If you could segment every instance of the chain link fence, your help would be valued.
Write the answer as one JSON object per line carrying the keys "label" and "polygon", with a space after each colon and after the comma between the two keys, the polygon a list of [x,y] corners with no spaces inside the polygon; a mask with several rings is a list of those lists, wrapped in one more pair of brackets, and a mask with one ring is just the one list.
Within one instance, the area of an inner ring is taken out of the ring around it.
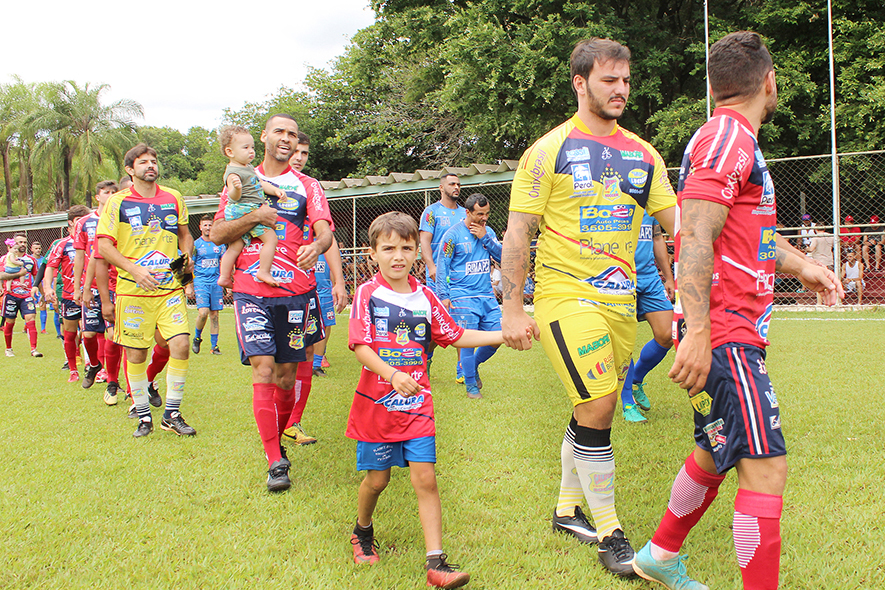
{"label": "chain link fence", "polygon": [[[827,155],[769,160],[768,165],[776,190],[780,231],[796,247],[823,258],[825,263],[848,275],[845,280],[849,292],[845,303],[885,303],[885,226],[880,221],[885,215],[885,151],[841,154],[838,159],[840,179],[838,200],[834,198],[831,157]],[[345,279],[350,292],[374,274],[376,269],[368,254],[368,228],[378,215],[391,211],[402,211],[419,220],[425,207],[440,199],[439,189],[412,189],[396,191],[396,184],[387,193],[349,196],[329,195],[329,203],[343,257]],[[500,238],[506,229],[511,182],[475,183],[482,175],[462,177],[462,198],[479,191],[491,202],[490,225]],[[52,227],[28,229],[28,218],[0,222],[0,241],[10,237],[22,226],[30,243],[39,242],[45,255],[53,241],[66,234],[66,220],[60,220]],[[793,277],[777,276],[775,291],[775,305],[807,305],[816,303],[816,296],[803,290],[802,285]],[[203,213],[191,215],[189,227],[194,236],[199,235],[199,223]],[[411,272],[422,282],[425,275],[423,263],[420,259]],[[675,185],[679,169],[669,169],[670,180]]]}

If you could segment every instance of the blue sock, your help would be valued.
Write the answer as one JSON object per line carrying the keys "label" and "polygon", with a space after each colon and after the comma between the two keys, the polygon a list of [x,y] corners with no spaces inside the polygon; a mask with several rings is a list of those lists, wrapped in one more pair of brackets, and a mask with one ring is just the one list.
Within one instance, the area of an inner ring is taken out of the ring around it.
{"label": "blue sock", "polygon": [[497,351],[497,347],[491,346],[484,346],[476,349],[474,359],[477,367],[491,358]]}
{"label": "blue sock", "polygon": [[643,383],[646,375],[662,361],[669,351],[669,349],[662,346],[652,338],[643,348],[636,364],[633,380],[629,383]]}
{"label": "blue sock", "polygon": [[62,336],[61,325],[61,319],[57,311],[54,315],[54,322],[57,334],[60,338]]}
{"label": "blue sock", "polygon": [[323,355],[314,354],[313,356],[313,360],[312,365],[313,369],[318,369],[322,367],[322,361],[324,357]]}
{"label": "blue sock", "polygon": [[195,328],[195,338],[197,339],[201,339],[202,329]]}
{"label": "blue sock", "polygon": [[218,341],[218,334],[210,334],[210,339],[212,348],[216,348]]}
{"label": "blue sock", "polygon": [[45,331],[47,322],[48,314],[46,310],[41,310],[40,313],[41,327],[41,331]]}
{"label": "blue sock", "polygon": [[634,375],[634,364],[632,360],[627,374],[625,378],[621,394],[622,407],[628,405],[635,405],[635,401],[632,392],[632,387]]}
{"label": "blue sock", "polygon": [[462,368],[466,385],[476,385],[476,372],[475,370],[476,366],[474,358],[474,348],[462,348],[460,352]]}

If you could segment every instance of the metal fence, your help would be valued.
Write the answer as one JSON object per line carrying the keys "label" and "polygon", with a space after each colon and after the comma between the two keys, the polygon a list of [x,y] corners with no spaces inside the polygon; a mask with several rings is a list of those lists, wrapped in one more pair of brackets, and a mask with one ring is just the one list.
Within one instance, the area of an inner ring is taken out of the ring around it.
{"label": "metal fence", "polygon": [[[835,237],[834,264],[838,271],[856,258],[864,268],[863,294],[852,292],[845,303],[885,303],[885,226],[878,221],[885,216],[885,150],[879,151],[843,154],[839,156],[840,184],[839,199],[835,199],[831,175],[831,160],[829,155],[768,160],[768,165],[776,190],[780,231],[798,248],[809,246],[811,227],[822,237]],[[385,193],[339,196],[330,190],[329,203],[344,261],[345,278],[350,291],[373,274],[375,269],[368,256],[368,227],[379,214],[395,210],[407,213],[419,220],[425,207],[439,199],[439,189],[408,188],[408,183],[391,185]],[[483,182],[482,175],[462,178],[462,197],[479,191],[491,201],[490,225],[500,237],[506,229],[511,174],[508,179]],[[0,240],[10,237],[18,229],[25,229],[29,242],[41,242],[45,255],[52,241],[65,234],[63,215],[56,215],[54,223],[29,224],[27,219],[21,219],[21,228],[16,227],[18,220],[0,220]],[[804,292],[796,279],[777,277],[776,305],[815,304],[815,295]],[[193,213],[188,227],[195,236],[199,233],[199,220],[204,213]],[[419,260],[412,272],[421,281],[424,277],[424,264]],[[675,187],[679,169],[669,169],[670,178]],[[809,222],[803,222],[803,215],[811,216]]]}

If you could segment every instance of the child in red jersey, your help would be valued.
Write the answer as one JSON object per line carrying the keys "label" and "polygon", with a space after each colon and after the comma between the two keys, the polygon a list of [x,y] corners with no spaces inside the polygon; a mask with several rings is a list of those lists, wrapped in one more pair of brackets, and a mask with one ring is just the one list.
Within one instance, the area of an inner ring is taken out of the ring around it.
{"label": "child in red jersey", "polygon": [[372,517],[378,498],[389,482],[392,466],[409,467],[412,484],[416,492],[427,552],[427,585],[443,588],[459,588],[469,581],[469,574],[448,563],[442,550],[441,509],[434,467],[436,456],[433,402],[426,367],[426,354],[431,341],[443,346],[470,347],[502,344],[501,331],[484,332],[463,329],[454,322],[433,292],[417,282],[410,272],[417,256],[418,226],[414,219],[404,213],[390,212],[375,219],[369,228],[370,256],[378,265],[379,273],[358,288],[352,307],[349,342],[363,368],[348,420],[347,436],[357,440],[357,469],[368,471],[359,489],[357,522],[351,538],[355,562],[372,564],[380,560],[375,545]]}

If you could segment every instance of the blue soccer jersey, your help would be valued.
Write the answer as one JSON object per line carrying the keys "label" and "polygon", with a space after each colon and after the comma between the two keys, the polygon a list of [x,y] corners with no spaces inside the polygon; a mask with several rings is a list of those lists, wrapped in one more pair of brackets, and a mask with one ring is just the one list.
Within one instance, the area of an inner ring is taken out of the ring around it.
{"label": "blue soccer jersey", "polygon": [[654,226],[659,223],[645,211],[640,229],[635,254],[635,264],[637,274],[646,273],[653,273],[657,275],[657,269],[654,256],[653,241]]}
{"label": "blue soccer jersey", "polygon": [[316,283],[316,288],[318,295],[325,296],[331,296],[331,292],[332,286],[330,270],[326,259],[324,255],[320,254],[315,265],[314,272]]}
{"label": "blue soccer jersey", "polygon": [[[419,230],[424,232],[428,232],[432,234],[431,243],[431,257],[435,262],[439,252],[439,246],[442,241],[444,235],[448,230],[462,222],[466,217],[466,209],[460,206],[453,209],[447,208],[439,201],[425,208],[422,214],[420,223]],[[422,252],[422,256],[426,258],[428,254]]]}
{"label": "blue soccer jersey", "polygon": [[204,283],[213,283],[218,281],[220,273],[220,260],[226,250],[226,246],[222,245],[217,245],[200,237],[194,243],[194,278],[195,282]]}
{"label": "blue soccer jersey", "polygon": [[481,239],[473,235],[464,223],[460,222],[445,233],[436,259],[437,271],[436,292],[440,299],[454,300],[469,297],[495,297],[490,278],[490,257],[500,263],[502,247],[493,230],[487,226],[485,236]]}

